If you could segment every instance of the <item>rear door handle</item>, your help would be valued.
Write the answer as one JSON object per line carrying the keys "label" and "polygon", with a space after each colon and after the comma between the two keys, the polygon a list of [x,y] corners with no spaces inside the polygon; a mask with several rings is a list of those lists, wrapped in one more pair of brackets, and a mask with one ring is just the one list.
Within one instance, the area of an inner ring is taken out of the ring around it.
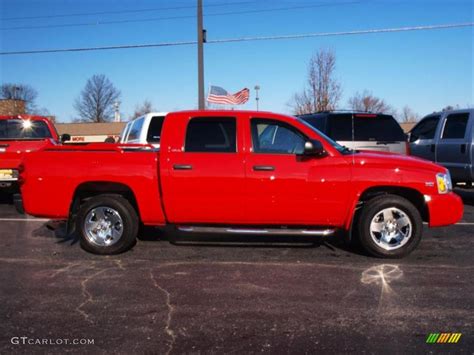
{"label": "rear door handle", "polygon": [[253,170],[256,171],[274,171],[276,167],[272,166],[256,165],[254,167],[253,165]]}
{"label": "rear door handle", "polygon": [[173,167],[174,170],[192,170],[192,165],[182,164],[174,164]]}

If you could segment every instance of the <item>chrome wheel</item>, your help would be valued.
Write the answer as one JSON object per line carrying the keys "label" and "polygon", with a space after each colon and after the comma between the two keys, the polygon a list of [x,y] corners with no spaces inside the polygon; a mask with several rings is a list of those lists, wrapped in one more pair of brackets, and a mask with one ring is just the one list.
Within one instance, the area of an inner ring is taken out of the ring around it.
{"label": "chrome wheel", "polygon": [[380,247],[386,250],[394,250],[402,247],[408,242],[412,235],[413,229],[412,222],[406,213],[399,209],[392,207],[381,210],[376,213],[370,224],[370,235],[374,242]]}
{"label": "chrome wheel", "polygon": [[123,222],[121,216],[115,209],[108,207],[101,207],[103,206],[91,209],[86,216],[84,224],[84,231],[89,242],[97,246],[110,246],[119,241],[123,233]]}

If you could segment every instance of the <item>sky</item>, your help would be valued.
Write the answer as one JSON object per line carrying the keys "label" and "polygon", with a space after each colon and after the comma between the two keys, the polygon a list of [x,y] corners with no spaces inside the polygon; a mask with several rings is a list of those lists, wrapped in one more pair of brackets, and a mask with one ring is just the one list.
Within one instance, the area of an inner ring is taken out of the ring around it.
{"label": "sky", "polygon": [[[254,85],[260,85],[260,110],[290,113],[289,102],[292,95],[304,88],[309,58],[320,49],[330,49],[335,53],[337,61],[335,75],[344,91],[338,108],[348,108],[347,100],[358,91],[368,90],[400,111],[406,104],[422,116],[449,105],[463,107],[474,105],[474,27],[456,29],[268,41],[210,44],[204,45],[205,85],[218,85],[234,93],[245,87],[251,89],[251,97],[247,104],[237,107],[244,109],[256,109]],[[95,74],[105,74],[121,92],[121,114],[125,121],[132,115],[136,106],[146,100],[150,100],[157,111],[171,111],[197,108],[197,46],[191,45],[139,49],[0,56],[0,83],[16,83],[32,85],[38,92],[37,105],[45,108],[61,122],[70,122],[78,117],[73,105],[89,77]],[[196,0],[0,0],[0,52],[12,51],[188,41],[196,41]],[[474,0],[272,0],[204,0],[204,23],[208,40],[231,38],[361,30],[410,26],[474,22]],[[102,24],[112,20],[120,23]]]}

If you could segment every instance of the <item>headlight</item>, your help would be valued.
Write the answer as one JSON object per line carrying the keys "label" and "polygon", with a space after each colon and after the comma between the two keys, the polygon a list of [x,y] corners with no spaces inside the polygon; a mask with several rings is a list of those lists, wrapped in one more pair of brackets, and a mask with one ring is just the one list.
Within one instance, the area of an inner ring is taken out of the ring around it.
{"label": "headlight", "polygon": [[447,174],[442,173],[438,173],[436,176],[436,180],[438,191],[441,194],[445,194],[451,191],[452,189],[452,183],[451,178],[449,172],[445,173]]}

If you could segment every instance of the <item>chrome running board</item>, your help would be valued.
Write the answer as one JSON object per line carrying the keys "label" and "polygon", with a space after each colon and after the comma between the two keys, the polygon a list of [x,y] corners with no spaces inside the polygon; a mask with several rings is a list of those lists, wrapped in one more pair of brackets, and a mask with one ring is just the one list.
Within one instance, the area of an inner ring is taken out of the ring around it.
{"label": "chrome running board", "polygon": [[232,234],[256,234],[279,235],[301,235],[328,236],[334,234],[336,230],[334,229],[294,229],[272,228],[247,228],[225,227],[196,226],[184,226],[180,225],[182,226],[177,226],[177,229],[182,232],[197,233],[209,233]]}

